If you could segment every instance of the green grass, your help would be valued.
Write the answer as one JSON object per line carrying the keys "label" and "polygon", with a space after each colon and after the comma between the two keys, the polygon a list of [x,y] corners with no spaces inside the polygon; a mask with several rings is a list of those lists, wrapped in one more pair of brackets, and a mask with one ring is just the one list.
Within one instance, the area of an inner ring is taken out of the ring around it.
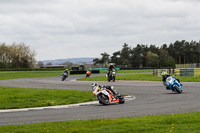
{"label": "green grass", "polygon": [[0,80],[6,79],[10,79],[23,78],[29,78],[42,77],[46,77],[57,76],[61,76],[64,70],[58,70],[54,71],[0,71]]}
{"label": "green grass", "polygon": [[192,77],[186,77],[182,76],[178,76],[176,77],[180,79],[180,81],[185,82],[200,82],[200,76]]}
{"label": "green grass", "polygon": [[4,133],[17,132],[30,133],[28,132],[35,133],[39,133],[37,132],[44,133],[48,132],[51,133],[67,133],[102,133],[122,133],[126,132],[127,133],[133,133],[131,132],[138,133],[189,133],[193,132],[198,133],[200,132],[200,112],[194,112],[192,113],[179,114],[157,115],[158,116],[151,115],[140,117],[123,118],[111,119],[106,119],[84,120],[78,120],[59,122],[40,123],[27,125],[17,125],[1,126],[0,128],[0,132]]}
{"label": "green grass", "polygon": [[[156,77],[151,74],[129,74],[127,75],[118,75],[116,76],[116,80],[138,80],[153,81],[160,81],[162,80],[161,77]],[[88,78],[76,79],[82,81],[88,80],[86,81],[107,81],[107,77],[105,76],[101,76],[99,77],[92,77]]]}
{"label": "green grass", "polygon": [[[63,70],[56,70],[54,71],[0,71],[0,80],[7,79],[25,78],[46,77],[57,76],[61,76],[61,75],[63,72]],[[157,77],[152,75],[153,74],[129,74],[127,75],[118,75],[116,76],[116,80],[136,80],[153,81],[161,81],[161,77]],[[138,73],[147,72],[151,72],[154,70],[150,69],[141,69],[137,70],[118,70],[117,73]],[[200,76],[198,77],[188,77],[178,76],[179,79],[184,82],[200,82]],[[100,77],[94,77],[79,79],[77,80],[80,80],[85,81],[83,80],[92,81],[105,81],[107,80],[106,76],[102,76]],[[101,74],[107,73],[107,71],[100,71]]]}
{"label": "green grass", "polygon": [[70,104],[79,103],[96,100],[94,96],[92,95],[92,91],[85,91],[71,90],[67,90],[47,89],[38,89],[22,88],[2,87],[0,87],[0,109],[14,109],[19,108],[38,107],[44,106],[63,105]]}
{"label": "green grass", "polygon": [[[49,71],[45,70],[46,71],[0,71],[0,80],[7,79],[25,78],[29,78],[44,77],[59,76],[61,76],[64,70],[53,70]],[[147,72],[151,72],[154,70],[150,69],[145,69],[143,70],[120,70],[116,72],[119,73],[134,73]],[[100,71],[101,74],[106,73],[108,72],[106,71]]]}
{"label": "green grass", "polygon": [[[153,69],[137,69],[135,70],[117,70],[117,73],[136,73],[149,72],[153,72]],[[104,74],[105,72],[105,74],[109,72],[106,70],[102,70],[101,69],[100,74]]]}
{"label": "green grass", "polygon": [[[118,75],[116,76],[116,80],[133,80],[148,81],[162,81],[162,77],[158,77],[154,76],[151,74],[129,74],[127,75]],[[200,76],[196,77],[189,77],[177,76],[177,78],[179,78],[181,82],[200,82]],[[94,77],[86,78],[78,79],[76,80],[83,81],[107,81],[107,77],[105,76],[101,76],[99,77]]]}

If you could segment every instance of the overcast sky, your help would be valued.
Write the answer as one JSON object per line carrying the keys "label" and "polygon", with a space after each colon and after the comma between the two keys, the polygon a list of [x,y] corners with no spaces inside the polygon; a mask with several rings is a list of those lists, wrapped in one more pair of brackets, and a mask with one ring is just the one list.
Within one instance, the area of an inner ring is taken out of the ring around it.
{"label": "overcast sky", "polygon": [[0,0],[0,43],[12,44],[13,42],[20,43],[24,43],[37,52],[36,60],[60,59],[82,57],[101,57],[101,53],[106,52],[112,56],[112,53],[122,49],[122,45],[126,42],[129,46],[134,47],[138,44],[154,44],[158,46],[175,42],[177,40],[185,40],[190,42],[191,40],[198,41],[200,40],[200,2],[197,0]]}

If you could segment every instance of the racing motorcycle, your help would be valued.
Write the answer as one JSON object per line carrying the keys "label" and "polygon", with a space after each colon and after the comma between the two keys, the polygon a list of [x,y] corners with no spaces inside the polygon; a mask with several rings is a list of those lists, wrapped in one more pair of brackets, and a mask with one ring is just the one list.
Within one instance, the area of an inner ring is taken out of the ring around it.
{"label": "racing motorcycle", "polygon": [[96,83],[92,83],[92,87],[93,95],[94,96],[98,99],[100,104],[107,105],[112,103],[116,103],[123,104],[125,102],[125,98],[119,93],[116,90],[115,91],[113,86],[103,86],[99,85]]}
{"label": "racing motorcycle", "polygon": [[115,82],[116,73],[117,72],[113,71],[110,70],[107,75],[107,79],[109,83],[112,79],[113,82]]}
{"label": "racing motorcycle", "polygon": [[62,79],[60,80],[64,81],[68,76],[68,73],[64,72],[61,77]]}
{"label": "racing motorcycle", "polygon": [[171,90],[178,93],[182,93],[182,88],[180,83],[174,76],[170,76],[168,77],[167,77],[166,81],[166,85],[168,90]]}
{"label": "racing motorcycle", "polygon": [[90,77],[91,73],[91,71],[87,71],[86,74],[86,78],[89,77]]}

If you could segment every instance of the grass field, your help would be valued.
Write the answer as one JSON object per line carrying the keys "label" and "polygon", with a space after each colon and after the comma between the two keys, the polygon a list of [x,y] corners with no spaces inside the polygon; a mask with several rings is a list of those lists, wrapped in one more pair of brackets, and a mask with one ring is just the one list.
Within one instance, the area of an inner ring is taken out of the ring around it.
{"label": "grass field", "polygon": [[[60,75],[64,72],[61,70],[56,70],[54,71],[0,71],[0,80],[7,79],[25,78],[46,77],[57,76],[62,76]],[[161,81],[161,77],[157,77],[152,75],[153,74],[129,74],[127,75],[118,75],[116,76],[116,80],[137,80],[154,81]],[[118,70],[117,73],[138,73],[147,72],[151,72],[154,70],[150,69],[141,69],[137,70]],[[200,77],[184,77],[180,76],[176,78],[178,78],[183,82],[200,82]],[[99,81],[105,81],[107,80],[106,76],[103,76],[99,77],[94,77],[79,79],[77,80]],[[101,74],[107,73],[107,71],[100,71]]]}
{"label": "grass field", "polygon": [[151,115],[140,117],[121,118],[113,119],[106,119],[84,120],[78,120],[59,122],[40,123],[27,125],[17,125],[1,126],[0,128],[0,132],[5,133],[15,132],[24,133],[47,133],[45,132],[54,133],[125,133],[179,133],[200,133],[200,112],[192,112],[194,113],[177,114],[159,115],[153,116],[155,115]]}
{"label": "grass field", "polygon": [[[25,78],[29,78],[42,77],[60,76],[61,76],[64,70],[46,71],[46,70],[44,71],[0,71],[0,80],[7,79]],[[120,70],[116,72],[121,73],[133,73],[148,72],[153,72],[153,70],[151,69],[145,69],[143,70]],[[100,71],[100,75],[101,74],[107,73],[107,71]]]}
{"label": "grass field", "polygon": [[[143,132],[159,133],[163,132],[170,133],[189,133],[191,132],[200,133],[200,112],[194,112],[192,113],[179,114],[159,115],[155,116],[151,115],[140,117],[109,119],[83,120],[79,120],[59,122],[40,123],[34,124],[22,125],[18,125],[0,126],[0,133],[7,133],[20,132],[29,133],[48,132],[53,133],[57,132],[62,133],[70,132],[79,133],[79,132],[84,133],[104,133],[102,132],[111,133],[115,132],[119,133],[124,132],[128,132],[145,133]],[[48,106],[69,104],[84,102],[97,100],[93,96],[91,91],[62,90],[50,89],[36,89],[24,88],[0,87],[0,109],[22,108],[33,107]],[[60,76],[63,71],[5,71],[0,73],[0,79],[26,78],[41,77]],[[130,74],[128,75],[117,75],[117,80],[140,80],[157,81],[161,81],[161,77],[155,77],[151,74]],[[182,82],[185,81],[200,82],[200,77],[178,77]],[[107,80],[105,76],[101,77],[93,77],[81,79],[78,80],[87,80],[96,81]],[[116,73],[123,73],[152,72],[152,70],[138,71],[127,70],[123,71],[120,70]],[[103,72],[100,73],[107,73],[107,71]]]}
{"label": "grass field", "polygon": [[[134,80],[149,81],[162,81],[162,77],[157,77],[152,75],[154,74],[130,74],[126,75],[116,75],[116,80]],[[200,77],[187,77],[177,76],[177,78],[179,78],[181,82],[200,82]],[[107,77],[105,76],[101,76],[99,77],[94,77],[86,78],[78,79],[76,80],[83,81],[107,81]]]}
{"label": "grass field", "polygon": [[[135,70],[118,70],[117,73],[136,73],[149,72],[153,72],[153,69],[137,69]],[[105,74],[109,72],[106,70],[101,70],[100,73],[102,74],[106,73]]]}
{"label": "grass field", "polygon": [[63,72],[62,70],[57,70],[55,71],[0,71],[0,80],[6,79],[10,79],[23,78],[29,78],[42,77],[46,77],[57,76],[61,76]]}
{"label": "grass field", "polygon": [[0,87],[0,109],[14,109],[19,108],[38,107],[44,106],[63,105],[70,104],[79,103],[96,100],[94,96],[92,95],[92,91],[85,91],[71,90],[67,90],[47,89],[38,89],[22,88],[2,87]]}
{"label": "grass field", "polygon": [[[153,81],[160,81],[163,79],[160,77],[155,77],[151,74],[130,74],[126,75],[116,75],[116,80],[138,80]],[[107,77],[105,76],[101,76],[99,77],[94,77],[86,78],[78,79],[76,80],[85,81],[83,80],[92,81],[107,81]]]}

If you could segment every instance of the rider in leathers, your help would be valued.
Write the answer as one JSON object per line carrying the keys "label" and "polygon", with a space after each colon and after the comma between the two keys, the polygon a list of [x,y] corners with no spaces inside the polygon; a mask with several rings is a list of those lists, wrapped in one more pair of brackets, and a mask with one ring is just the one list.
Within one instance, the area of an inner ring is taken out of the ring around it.
{"label": "rider in leathers", "polygon": [[[111,86],[98,85],[98,83],[94,83],[94,82],[92,83],[92,88],[96,87],[96,86],[99,86],[100,88],[105,88],[111,91],[111,93],[113,93],[113,96],[116,97],[118,94],[115,90],[112,89]],[[94,90],[94,89],[93,90]]]}
{"label": "rider in leathers", "polygon": [[116,71],[116,69],[113,64],[112,62],[108,68],[108,73],[107,74],[109,77],[109,72],[112,71]]}
{"label": "rider in leathers", "polygon": [[171,89],[166,85],[166,81],[167,77],[171,76],[177,80],[181,85],[182,87],[182,84],[181,84],[179,79],[172,75],[165,73],[167,72],[162,72],[161,76],[162,74],[162,79],[163,83],[166,87],[166,89]]}
{"label": "rider in leathers", "polygon": [[67,69],[63,72],[62,76],[65,72],[66,73],[68,77],[68,69]]}

